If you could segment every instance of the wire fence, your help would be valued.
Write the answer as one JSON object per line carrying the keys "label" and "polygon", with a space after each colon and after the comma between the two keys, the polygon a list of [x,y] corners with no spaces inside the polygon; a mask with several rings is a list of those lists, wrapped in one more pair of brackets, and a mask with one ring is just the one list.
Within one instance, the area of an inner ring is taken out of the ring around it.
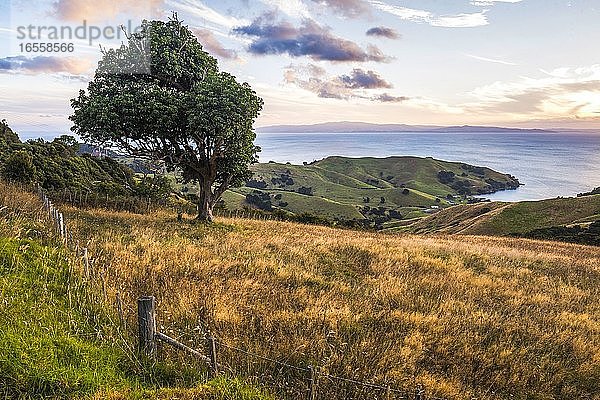
{"label": "wire fence", "polygon": [[[197,205],[190,202],[180,200],[174,201],[166,197],[162,198],[151,198],[153,197],[101,194],[92,192],[81,189],[77,190],[66,188],[65,189],[52,191],[50,194],[53,200],[58,204],[69,204],[81,208],[104,208],[117,211],[121,211],[144,214],[163,209],[167,209],[177,214],[181,217],[185,214],[190,215],[196,215],[198,210]],[[221,206],[214,208],[213,213],[215,217],[282,221],[291,219],[291,216],[282,211],[274,210],[269,211],[261,210],[247,206],[231,210]]]}
{"label": "wire fence", "polygon": [[[428,395],[422,386],[416,386],[410,390],[396,387],[390,384],[372,382],[352,377],[343,377],[328,373],[321,367],[308,364],[303,365],[287,361],[291,356],[274,358],[259,354],[229,343],[227,340],[209,335],[199,339],[206,344],[205,349],[196,350],[157,330],[155,303],[154,297],[138,298],[138,313],[139,351],[153,357],[157,355],[157,343],[159,342],[191,354],[198,360],[206,362],[211,376],[222,374],[241,379],[254,386],[261,387],[283,399],[298,400],[335,399],[360,400],[447,400],[442,398]],[[102,269],[98,268],[88,249],[89,243],[75,238],[68,228],[64,215],[38,185],[36,190],[44,206],[46,213],[62,243],[80,259],[85,280],[96,279],[100,282],[106,301],[106,267]],[[133,311],[129,305],[123,303],[118,292],[114,303],[122,326],[126,328],[125,309]],[[226,212],[221,216],[231,218],[267,218],[266,216],[249,212]],[[141,302],[147,304],[142,307]]]}
{"label": "wire fence", "polygon": [[[140,336],[140,348],[147,356],[156,357],[159,342],[186,351],[197,359],[207,361],[211,376],[222,374],[240,379],[256,387],[262,387],[280,398],[294,400],[339,399],[354,400],[446,400],[428,395],[423,387],[418,385],[410,389],[398,387],[392,384],[375,382],[351,376],[341,376],[330,373],[323,367],[302,361],[306,357],[300,354],[288,354],[279,357],[265,356],[233,344],[221,337],[216,337],[209,333],[205,334],[201,340],[191,340],[191,334],[179,335],[200,346],[204,345],[205,350],[192,349],[157,330],[155,298],[151,295],[138,299],[138,321]],[[174,334],[170,328],[169,333]],[[201,335],[196,334],[196,339]]]}

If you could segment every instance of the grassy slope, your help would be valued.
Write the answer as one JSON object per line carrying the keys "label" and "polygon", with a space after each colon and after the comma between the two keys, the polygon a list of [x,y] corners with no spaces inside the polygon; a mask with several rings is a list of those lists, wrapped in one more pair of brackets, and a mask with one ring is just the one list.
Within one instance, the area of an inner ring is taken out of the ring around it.
{"label": "grassy slope", "polygon": [[[220,379],[204,384],[197,385],[197,374],[184,367],[182,371],[189,374],[188,378],[168,364],[146,365],[127,349],[136,344],[127,332],[121,333],[111,321],[103,300],[98,295],[97,290],[84,284],[65,251],[60,249],[42,216],[41,205],[34,196],[0,182],[0,398],[13,399],[45,398],[146,399],[227,399],[231,400],[268,399],[263,394],[235,380]],[[158,388],[180,383],[184,388]],[[196,379],[192,389],[185,388],[190,382],[189,377]]]}
{"label": "grassy slope", "polygon": [[526,233],[535,229],[589,222],[600,218],[600,195],[573,198],[563,198],[538,201],[511,203],[487,203],[468,206],[458,206],[447,209],[414,224],[410,229],[415,232],[437,232],[487,235],[505,235]]}
{"label": "grassy slope", "polygon": [[[132,304],[139,295],[156,294],[160,303],[159,320],[166,328],[193,340],[197,327],[213,331],[227,343],[298,365],[316,364],[321,371],[409,388],[423,382],[429,393],[456,399],[599,399],[600,390],[600,307],[597,301],[600,294],[599,255],[597,248],[517,239],[464,236],[458,237],[401,236],[340,230],[282,222],[223,219],[211,227],[176,222],[173,214],[159,213],[144,217],[121,213],[71,210],[79,234],[92,239],[94,252],[103,254],[102,262],[112,266],[108,273],[109,293],[124,287],[126,303]],[[252,372],[257,365],[246,365],[245,359],[220,349],[221,363]],[[320,398],[339,398],[339,387],[333,382],[322,382]]]}
{"label": "grassy slope", "polygon": [[[340,157],[329,157],[314,164],[318,167],[338,172],[352,176],[362,181],[369,179],[377,179],[381,182],[381,186],[398,187],[403,184],[410,188],[435,196],[444,197],[448,194],[456,194],[454,190],[439,182],[437,178],[438,171],[453,171],[459,178],[463,172],[468,175],[462,179],[466,179],[473,183],[474,189],[486,187],[485,179],[491,178],[504,182],[508,181],[506,175],[494,171],[488,168],[484,169],[485,173],[483,177],[461,168],[462,163],[448,162],[427,158],[411,157],[365,158],[351,159]],[[389,175],[392,179],[386,180]]]}
{"label": "grassy slope", "polygon": [[[272,200],[274,206],[296,214],[307,212],[327,218],[358,219],[364,218],[357,209],[363,206],[379,207],[380,197],[385,197],[385,207],[402,212],[401,208],[410,207],[426,208],[435,205],[448,206],[446,199],[447,194],[457,195],[456,191],[450,187],[439,182],[437,176],[440,170],[455,172],[457,179],[466,180],[472,183],[474,192],[489,187],[485,179],[493,179],[500,182],[511,182],[510,178],[503,174],[484,168],[484,176],[461,168],[462,163],[445,162],[428,158],[406,157],[374,158],[360,158],[330,157],[307,166],[275,163],[256,164],[252,168],[256,179],[267,183],[267,188],[260,189],[273,195],[282,194],[282,201],[289,204],[280,207],[279,201]],[[254,189],[245,187],[231,190],[224,195],[225,204],[230,209],[238,209],[246,205],[243,197]],[[283,175],[290,176],[293,180],[293,185],[284,185],[272,182],[272,178],[278,179]],[[312,187],[314,195],[310,196],[298,194],[298,187]],[[402,193],[403,185],[411,190],[408,195]],[[371,199],[370,204],[363,203],[366,196]],[[410,216],[421,216],[426,215],[421,212]],[[195,190],[194,185],[188,185],[191,191]],[[441,201],[436,203],[438,196]]]}

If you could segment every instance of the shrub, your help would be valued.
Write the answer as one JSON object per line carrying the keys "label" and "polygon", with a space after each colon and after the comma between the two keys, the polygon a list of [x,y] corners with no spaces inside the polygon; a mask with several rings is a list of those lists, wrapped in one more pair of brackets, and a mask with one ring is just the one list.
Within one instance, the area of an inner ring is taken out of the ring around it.
{"label": "shrub", "polygon": [[302,195],[313,196],[313,191],[312,187],[308,187],[302,186],[297,189],[297,192]]}
{"label": "shrub", "polygon": [[246,195],[246,202],[251,205],[261,210],[268,211],[272,211],[272,205],[269,193],[267,193],[256,190]]}
{"label": "shrub", "polygon": [[246,184],[247,187],[258,189],[266,189],[268,185],[267,184],[265,181],[257,179],[250,179]]}
{"label": "shrub", "polygon": [[21,150],[12,153],[6,161],[2,169],[2,176],[9,182],[30,183],[35,180],[36,170],[35,166],[33,163],[33,159],[29,153]]}
{"label": "shrub", "polygon": [[449,184],[453,182],[455,178],[455,173],[450,171],[439,171],[437,177],[438,177],[438,181],[443,184]]}

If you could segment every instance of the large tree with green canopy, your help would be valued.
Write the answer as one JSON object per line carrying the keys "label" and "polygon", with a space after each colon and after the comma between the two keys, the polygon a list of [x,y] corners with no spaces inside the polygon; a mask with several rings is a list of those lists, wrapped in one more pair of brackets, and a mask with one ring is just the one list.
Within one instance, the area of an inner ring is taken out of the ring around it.
{"label": "large tree with green canopy", "polygon": [[70,118],[74,124],[72,130],[86,141],[113,149],[137,158],[163,161],[168,169],[180,171],[184,182],[198,182],[198,220],[212,221],[212,209],[221,196],[228,188],[241,185],[252,176],[249,166],[257,161],[258,147],[254,145],[255,134],[253,124],[262,108],[263,102],[247,83],[238,83],[233,75],[219,71],[216,60],[203,50],[202,46],[188,28],[175,15],[168,21],[144,21],[139,32],[128,36],[127,43],[116,49],[104,50],[93,80],[89,83],[87,92],[81,90],[77,98],[71,101],[74,112]]}

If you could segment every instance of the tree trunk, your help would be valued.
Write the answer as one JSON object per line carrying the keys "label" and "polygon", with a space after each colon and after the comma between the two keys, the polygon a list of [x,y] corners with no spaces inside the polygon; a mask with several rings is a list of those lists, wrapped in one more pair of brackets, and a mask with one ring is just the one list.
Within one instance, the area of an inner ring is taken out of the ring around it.
{"label": "tree trunk", "polygon": [[210,202],[205,201],[201,201],[198,205],[198,214],[196,219],[202,222],[212,223],[213,221],[212,207],[210,203]]}
{"label": "tree trunk", "polygon": [[200,184],[199,193],[198,214],[196,219],[202,222],[213,223],[213,216],[212,211],[213,207],[212,196],[212,184]]}

